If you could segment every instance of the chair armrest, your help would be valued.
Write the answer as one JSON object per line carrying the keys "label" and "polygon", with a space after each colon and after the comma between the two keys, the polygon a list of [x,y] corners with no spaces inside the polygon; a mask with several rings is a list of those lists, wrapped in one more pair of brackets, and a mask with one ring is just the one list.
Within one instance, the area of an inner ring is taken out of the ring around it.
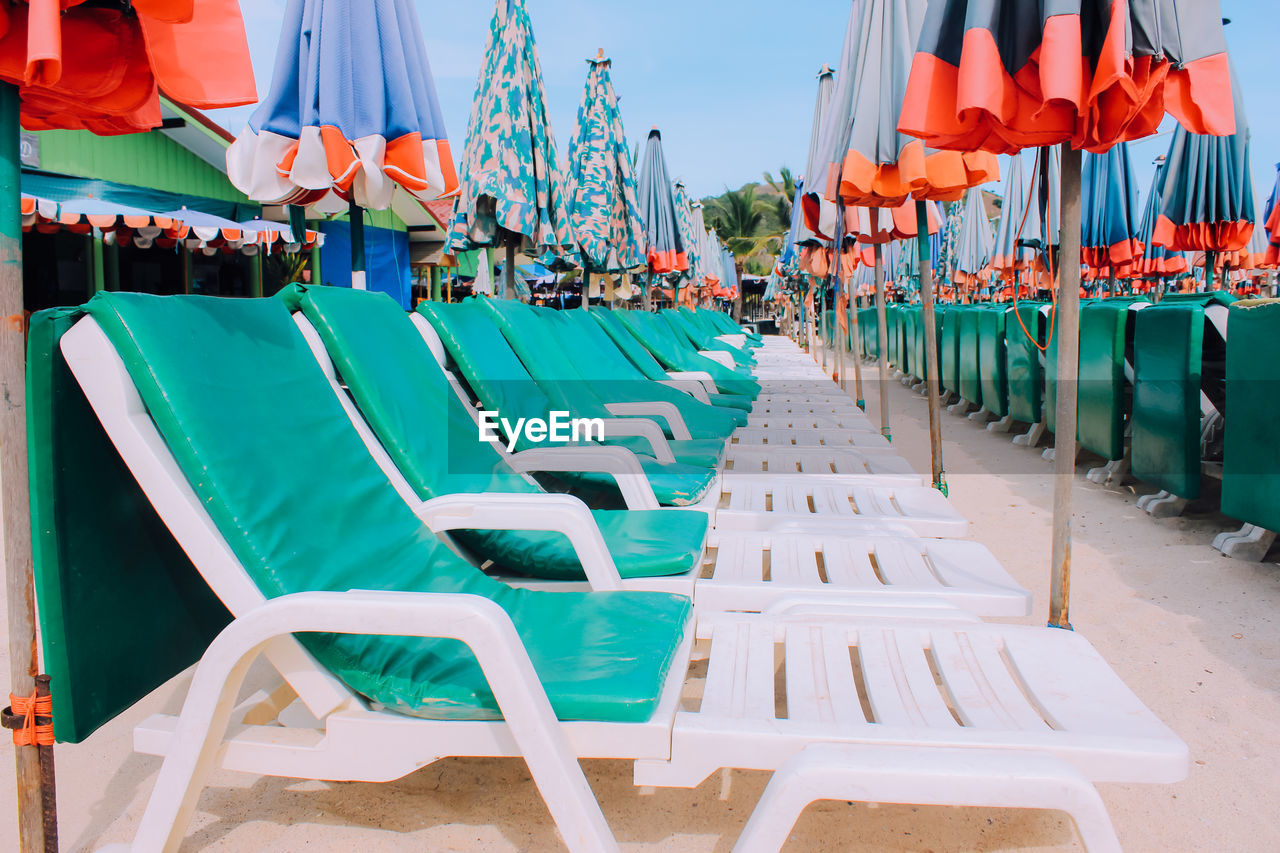
{"label": "chair armrest", "polygon": [[713,378],[708,372],[702,371],[668,371],[667,374],[672,380],[681,381],[694,381],[699,382],[708,394],[719,392]]}
{"label": "chair armrest", "polygon": [[486,493],[448,495],[423,502],[414,509],[418,517],[435,532],[463,529],[549,531],[561,533],[569,539],[593,590],[617,590],[622,588],[620,576],[596,522],[584,502],[573,496],[553,494],[499,494]]}
{"label": "chair armrest", "polygon": [[655,421],[641,418],[612,418],[603,420],[605,429],[604,434],[606,439],[617,437],[639,437],[648,441],[657,460],[663,463],[674,463],[675,459],[669,443],[663,430]]}
{"label": "chair armrest", "polygon": [[682,382],[668,379],[670,380],[659,380],[658,384],[673,388],[692,397],[702,403],[710,405],[710,398],[708,393],[701,383],[697,382]]}
{"label": "chair armrest", "polygon": [[720,350],[700,350],[698,354],[702,356],[718,363],[729,369],[735,369],[735,364],[731,355],[727,352]]}
{"label": "chair armrest", "polygon": [[666,420],[674,440],[691,440],[692,436],[678,408],[670,402],[658,401],[645,401],[641,402],[606,403],[605,407],[611,414],[629,417],[660,417]]}
{"label": "chair armrest", "polygon": [[507,458],[512,469],[520,473],[545,472],[585,472],[609,474],[614,477],[628,509],[635,510],[659,509],[659,504],[647,476],[634,453],[623,447],[596,445],[578,445],[568,447],[542,448],[523,451]]}

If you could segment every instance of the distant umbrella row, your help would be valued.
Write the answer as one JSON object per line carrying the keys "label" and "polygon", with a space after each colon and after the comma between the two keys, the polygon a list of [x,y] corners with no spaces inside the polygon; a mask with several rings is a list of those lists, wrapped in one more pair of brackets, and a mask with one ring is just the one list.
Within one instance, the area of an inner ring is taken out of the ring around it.
{"label": "distant umbrella row", "polygon": [[181,247],[210,254],[221,251],[248,254],[282,251],[292,253],[310,250],[323,244],[324,234],[309,229],[296,238],[288,225],[259,219],[237,222],[189,208],[165,212],[156,212],[98,199],[77,199],[59,202],[24,194],[21,198],[22,227],[25,232],[52,233],[63,230],[84,235],[96,233],[109,243],[128,244],[144,249],[156,246],[167,248]]}

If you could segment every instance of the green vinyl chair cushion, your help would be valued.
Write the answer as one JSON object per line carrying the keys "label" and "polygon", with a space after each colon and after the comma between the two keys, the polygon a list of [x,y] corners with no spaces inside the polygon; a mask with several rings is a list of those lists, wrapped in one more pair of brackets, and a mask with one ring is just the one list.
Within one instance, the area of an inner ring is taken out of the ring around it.
{"label": "green vinyl chair cushion", "polygon": [[[511,470],[494,445],[479,440],[477,427],[423,339],[402,309],[384,294],[342,288],[293,286],[281,292],[291,307],[302,312],[318,332],[338,372],[373,431],[420,500],[455,494],[481,493],[536,494],[543,488]],[[622,578],[682,574],[699,565],[709,519],[703,512],[667,510],[655,511],[593,510],[593,514]],[[567,536],[551,531],[461,530],[452,535],[466,550],[508,572],[549,579],[585,579],[585,573]]]}
{"label": "green vinyl chair cushion", "polygon": [[1276,440],[1277,427],[1280,423],[1280,388],[1276,380],[1280,367],[1280,300],[1243,300],[1230,307],[1228,325],[1226,403],[1230,416],[1225,435],[1221,509],[1225,515],[1274,531],[1280,530],[1280,444]]}
{"label": "green vinyl chair cushion", "polygon": [[1131,298],[1104,299],[1082,306],[1080,314],[1080,348],[1077,434],[1081,446],[1109,460],[1123,459],[1125,449],[1124,434],[1128,415],[1125,367],[1126,351],[1128,344],[1127,331],[1133,327],[1131,307],[1137,302],[1147,301]]}
{"label": "green vinyl chair cushion", "polygon": [[759,395],[760,386],[755,381],[719,363],[699,354],[689,347],[683,346],[670,334],[669,329],[658,328],[653,317],[642,312],[626,311],[612,314],[667,370],[709,373],[720,392],[746,397],[753,400]]}
{"label": "green vinyl chair cushion", "polygon": [[1006,366],[1009,394],[1009,415],[1017,421],[1034,424],[1042,421],[1044,413],[1045,370],[1040,347],[1045,345],[1046,321],[1041,312],[1042,302],[1020,301],[1008,316],[1006,323]]}
{"label": "green vinyl chair cushion", "polygon": [[961,308],[958,332],[958,391],[963,399],[977,405],[983,405],[985,401],[982,396],[982,374],[985,367],[980,361],[980,350],[979,331],[980,317],[987,309],[981,306],[972,305]]}
{"label": "green vinyl chair cushion", "polygon": [[[401,500],[356,433],[282,301],[100,293],[86,306],[118,351],[175,460],[233,552],[264,595],[358,589],[473,594],[493,600],[509,614],[559,718],[640,722],[651,715],[689,618],[691,603],[681,596],[630,592],[554,593],[514,589],[484,576],[449,551]],[[491,692],[472,654],[456,640],[308,634],[298,637],[321,664],[374,704],[407,714],[436,718],[487,719],[499,714]]]}
{"label": "green vinyl chair cushion", "polygon": [[29,325],[27,368],[27,425],[29,442],[31,527],[43,670],[51,677],[54,735],[59,742],[80,742],[147,694],[195,663],[231,617],[167,529],[114,447],[62,357],[58,342],[83,314],[75,309],[53,309],[34,314]]}
{"label": "green vinyl chair cushion", "polygon": [[[516,356],[482,304],[475,299],[457,303],[421,302],[415,310],[429,321],[462,373],[463,378],[487,410],[514,414],[519,417],[549,418],[553,405]],[[703,454],[703,464],[663,464],[645,453],[648,443],[624,437],[609,442],[634,451],[660,503],[669,506],[688,506],[698,502],[707,492],[716,476],[713,466],[704,463],[709,454],[693,442],[691,452]],[[564,473],[557,475],[571,484],[582,483],[597,489],[616,490],[611,479],[601,475]],[[520,444],[516,449],[523,450],[537,445]]]}
{"label": "green vinyl chair cushion", "polygon": [[1006,349],[1006,329],[1008,317],[1008,306],[996,304],[979,313],[979,350],[978,359],[981,366],[981,394],[983,406],[997,417],[1004,418],[1009,414],[1009,398]]}
{"label": "green vinyl chair cushion", "polygon": [[960,330],[964,309],[959,306],[950,306],[944,315],[939,345],[940,349],[940,376],[942,389],[960,394]]}
{"label": "green vinyl chair cushion", "polygon": [[1205,335],[1205,308],[1212,303],[1230,304],[1234,299],[1223,293],[1168,295],[1161,302],[1138,313],[1135,323],[1134,354],[1135,366],[1131,446],[1132,471],[1135,477],[1191,501],[1200,496],[1201,482],[1200,440],[1202,375]]}

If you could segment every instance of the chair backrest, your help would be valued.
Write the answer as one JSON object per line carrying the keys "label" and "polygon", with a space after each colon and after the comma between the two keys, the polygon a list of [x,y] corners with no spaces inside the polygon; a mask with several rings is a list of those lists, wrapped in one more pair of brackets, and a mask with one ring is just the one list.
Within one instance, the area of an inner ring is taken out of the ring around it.
{"label": "chair backrest", "polygon": [[469,386],[485,409],[510,416],[549,418],[553,407],[552,402],[525,368],[478,299],[471,299],[460,303],[421,302],[415,310],[428,320]]}
{"label": "chair backrest", "polygon": [[663,367],[620,320],[617,311],[593,311],[589,314],[605,332],[618,348],[639,371],[648,379],[658,381],[668,379],[667,374]]}
{"label": "chair backrest", "polygon": [[[88,318],[62,337],[68,362],[114,442],[172,532],[232,614],[242,612],[268,598],[297,591],[367,589],[464,592],[481,595],[511,609],[521,593],[489,579],[449,552],[396,492],[362,442],[282,301],[103,293],[86,305]],[[491,715],[492,697],[474,659],[452,641],[357,636],[305,635],[298,639],[320,664],[321,672],[299,659],[276,664],[315,713],[323,713],[346,699],[325,676],[331,672],[356,693],[382,705],[418,715]]]}

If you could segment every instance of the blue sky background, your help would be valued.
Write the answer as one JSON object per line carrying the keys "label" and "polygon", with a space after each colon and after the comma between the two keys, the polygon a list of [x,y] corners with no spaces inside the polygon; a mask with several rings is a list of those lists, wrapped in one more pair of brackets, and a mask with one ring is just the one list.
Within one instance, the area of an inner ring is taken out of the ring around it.
{"label": "blue sky background", "polygon": [[[650,126],[660,126],[672,175],[684,179],[695,197],[714,195],[787,165],[798,173],[803,170],[815,96],[815,75],[824,61],[836,66],[849,11],[850,0],[790,0],[782,3],[745,0],[649,0],[643,3],[619,3],[608,0],[528,0],[559,152],[563,156],[573,129],[587,69],[584,59],[602,47],[614,62],[613,73],[630,145],[642,142]],[[1222,0],[1230,49],[1243,85],[1252,134],[1254,182],[1262,204],[1275,182],[1275,163],[1280,157],[1280,96],[1276,90],[1280,4],[1273,0]],[[415,0],[453,148],[460,153],[494,5],[489,0]],[[261,96],[267,91],[280,31],[284,0],[241,0]],[[1153,159],[1168,148],[1168,134],[1132,145],[1131,155],[1145,194]],[[238,133],[252,109],[214,111],[213,116]]]}

